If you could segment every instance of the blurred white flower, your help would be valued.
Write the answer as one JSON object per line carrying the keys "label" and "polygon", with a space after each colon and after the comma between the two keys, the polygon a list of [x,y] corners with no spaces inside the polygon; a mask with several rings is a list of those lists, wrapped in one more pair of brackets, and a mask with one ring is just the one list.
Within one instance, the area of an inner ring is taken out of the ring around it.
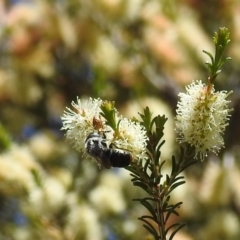
{"label": "blurred white flower", "polygon": [[33,156],[30,151],[26,146],[22,146],[12,145],[10,149],[6,152],[0,156],[0,192],[6,194],[10,194],[14,195],[23,194],[30,191],[34,188],[36,184],[33,177],[32,170],[40,172],[41,171],[40,167]]}
{"label": "blurred white flower", "polygon": [[32,175],[30,171],[23,166],[20,162],[0,156],[0,192],[4,194],[5,195],[11,195],[15,196],[20,194],[24,194],[34,187],[35,183]]}
{"label": "blurred white flower", "polygon": [[36,134],[32,137],[29,140],[29,146],[31,150],[38,159],[39,160],[43,161],[47,161],[52,158],[56,157],[57,151],[59,148],[59,142],[58,144],[55,138],[50,134],[41,132]]}
{"label": "blurred white flower", "polygon": [[121,192],[120,193],[120,189],[112,188],[106,187],[108,186],[101,185],[92,190],[89,196],[91,201],[98,210],[98,211],[104,213],[102,214],[113,213],[120,213],[124,211],[126,207],[126,205]]}
{"label": "blurred white flower", "polygon": [[128,18],[130,20],[135,20],[142,14],[142,10],[144,7],[143,8],[144,2],[143,0],[132,0],[130,1],[126,1],[125,16],[125,18]]}
{"label": "blurred white flower", "polygon": [[102,232],[103,232],[100,226],[98,216],[96,212],[92,207],[85,203],[81,203],[76,205],[71,205],[67,217],[66,227],[65,227],[64,231],[68,239],[78,239],[93,240],[91,239],[99,240],[103,239]]}
{"label": "blurred white flower", "polygon": [[39,172],[41,168],[35,157],[32,153],[31,149],[28,146],[24,145],[20,146],[15,144],[13,144],[9,150],[10,151],[5,152],[2,156],[9,161],[12,161],[17,162],[20,164],[29,171],[34,170],[38,170]]}
{"label": "blurred white flower", "polygon": [[134,221],[130,219],[126,219],[123,223],[123,230],[125,234],[134,234],[134,231],[135,233],[138,229],[138,225],[137,227],[136,221]]}
{"label": "blurred white flower", "polygon": [[198,185],[198,189],[197,192],[199,200],[205,204],[207,204],[211,206],[219,206],[227,205],[232,199],[232,192],[230,187],[228,186],[231,186],[230,179],[231,174],[233,174],[232,172],[230,173],[227,168],[222,167],[218,162],[208,162],[205,167],[205,169],[200,185]]}
{"label": "blurred white flower", "polygon": [[115,173],[111,172],[105,172],[101,177],[98,186],[92,190],[89,196],[90,201],[91,201],[98,210],[100,212],[104,214],[113,213],[120,213],[124,211],[126,207],[126,205],[122,192],[122,179],[120,175],[116,175]]}
{"label": "blurred white flower", "polygon": [[52,214],[56,211],[61,207],[62,207],[65,201],[66,190],[60,181],[53,177],[49,177],[45,179],[43,179],[43,183],[41,187],[37,187],[32,190],[29,194],[29,198],[25,205],[24,206],[24,211],[26,211],[34,215],[40,215],[44,214],[45,215]]}
{"label": "blurred white flower", "polygon": [[181,143],[186,142],[195,147],[196,151],[195,157],[199,157],[202,161],[210,151],[217,154],[224,145],[222,134],[223,134],[228,123],[231,109],[230,110],[228,105],[231,102],[225,99],[232,93],[224,91],[215,92],[213,85],[206,86],[201,80],[196,80],[186,87],[187,93],[179,93],[180,99],[177,105],[176,127],[176,131],[179,135],[178,141]]}
{"label": "blurred white flower", "polygon": [[118,70],[120,63],[121,57],[120,52],[116,45],[113,44],[113,41],[110,41],[107,37],[100,35],[97,40],[97,44],[95,49],[93,49],[92,54],[92,59],[96,65],[100,65],[102,67],[107,71],[110,73],[112,73]]}

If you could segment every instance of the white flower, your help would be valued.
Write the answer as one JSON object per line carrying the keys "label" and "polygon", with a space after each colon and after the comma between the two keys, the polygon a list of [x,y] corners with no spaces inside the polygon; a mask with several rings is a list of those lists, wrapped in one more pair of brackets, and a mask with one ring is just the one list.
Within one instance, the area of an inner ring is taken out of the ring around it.
{"label": "white flower", "polygon": [[113,139],[112,143],[118,148],[121,149],[129,151],[132,155],[134,160],[144,157],[148,139],[146,134],[146,130],[144,128],[139,122],[135,122],[126,118],[120,118],[119,128],[118,131],[119,131],[117,137]]}
{"label": "white flower", "polygon": [[216,155],[224,145],[222,134],[223,134],[228,123],[229,118],[231,109],[228,108],[230,101],[226,100],[226,99],[232,92],[227,93],[226,91],[215,92],[213,85],[206,86],[201,80],[195,81],[186,87],[187,93],[179,93],[180,99],[177,105],[176,130],[179,135],[179,143],[186,142],[195,147],[196,151],[195,157],[199,156],[202,161],[207,155],[209,151],[213,151]]}
{"label": "white flower", "polygon": [[[63,125],[62,130],[67,130],[66,134],[66,138],[72,143],[74,148],[80,152],[84,152],[85,150],[85,140],[88,135],[92,132],[93,132],[95,127],[94,124],[94,119],[99,119],[100,117],[100,111],[101,111],[100,107],[102,103],[102,99],[95,99],[89,98],[89,100],[84,99],[82,100],[78,98],[77,103],[73,102],[72,103],[74,110],[73,110],[69,108],[65,108],[68,109],[64,111],[64,115],[61,118],[63,122]],[[101,119],[101,125],[104,124],[104,119]]]}
{"label": "white flower", "polygon": [[124,211],[126,207],[126,203],[125,203],[122,189],[123,185],[121,176],[117,175],[113,172],[104,172],[99,180],[99,185],[93,189],[89,195],[89,199],[96,209],[103,214],[115,213],[120,213]]}
{"label": "white flower", "polygon": [[[97,133],[106,139],[107,147],[110,147],[114,149],[114,151],[125,151],[129,152],[132,156],[132,160],[136,160],[145,156],[145,151],[148,139],[146,135],[146,131],[143,126],[140,125],[140,123],[122,117],[114,107],[114,104],[110,102],[104,102],[100,99],[94,99],[90,98],[89,100],[83,100],[77,99],[77,103],[72,102],[72,106],[74,107],[74,110],[67,108],[62,118],[63,124],[62,130],[67,130],[66,134],[66,138],[72,143],[74,148],[80,152],[86,153],[85,145],[85,141],[89,134],[93,132]],[[101,114],[102,112],[101,107],[104,106],[103,103],[108,107],[104,110],[109,111],[106,115],[114,113],[114,115],[112,116],[114,123],[117,127],[113,129],[107,125],[108,119],[105,119]],[[94,159],[98,162],[98,159]]]}
{"label": "white flower", "polygon": [[106,187],[108,186],[101,185],[92,190],[89,196],[90,200],[94,205],[97,209],[103,213],[120,213],[124,211],[126,207],[124,199],[122,194],[119,189]]}
{"label": "white flower", "polygon": [[64,229],[64,233],[67,237],[67,239],[78,239],[93,240],[91,239],[102,240],[103,238],[103,232],[100,225],[100,220],[95,209],[94,209],[89,205],[81,201],[79,202],[78,200],[77,204],[71,204],[68,209],[69,209],[67,214],[66,215],[66,225]]}
{"label": "white flower", "polygon": [[35,188],[35,182],[33,177],[32,170],[40,172],[40,167],[36,161],[30,150],[25,146],[12,145],[10,149],[6,152],[0,155],[0,192],[7,195],[16,195],[23,194],[27,192],[31,191],[31,189]]}
{"label": "white flower", "polygon": [[48,177],[43,180],[43,185],[40,189],[40,187],[33,188],[31,192],[29,192],[29,197],[28,201],[24,206],[24,210],[28,213],[36,214],[39,215],[43,214],[47,215],[59,210],[63,205],[65,200],[66,195],[66,191],[62,183],[55,178],[53,177]]}

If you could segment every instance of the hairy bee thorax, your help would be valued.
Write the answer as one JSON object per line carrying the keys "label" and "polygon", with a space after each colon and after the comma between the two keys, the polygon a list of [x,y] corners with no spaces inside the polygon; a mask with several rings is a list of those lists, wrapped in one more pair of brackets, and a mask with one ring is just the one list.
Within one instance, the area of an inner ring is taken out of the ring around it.
{"label": "hairy bee thorax", "polygon": [[115,149],[110,145],[108,145],[107,140],[104,134],[102,135],[96,132],[93,132],[88,135],[85,141],[85,148],[88,154],[94,158],[102,165],[106,168],[117,167],[121,168],[124,167],[128,166],[132,161],[132,156],[130,152],[124,151],[120,149]]}

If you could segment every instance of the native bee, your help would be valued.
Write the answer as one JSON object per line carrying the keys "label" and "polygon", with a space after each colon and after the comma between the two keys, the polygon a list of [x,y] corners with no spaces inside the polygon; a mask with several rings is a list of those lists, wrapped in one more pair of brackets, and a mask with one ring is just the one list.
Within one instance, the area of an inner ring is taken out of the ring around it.
{"label": "native bee", "polygon": [[109,147],[108,145],[106,137],[103,133],[103,136],[96,132],[93,132],[88,135],[85,141],[85,148],[87,153],[94,158],[102,165],[106,168],[117,167],[121,168],[127,166],[131,163],[132,159],[132,155],[128,152],[119,149],[115,149],[110,145]]}

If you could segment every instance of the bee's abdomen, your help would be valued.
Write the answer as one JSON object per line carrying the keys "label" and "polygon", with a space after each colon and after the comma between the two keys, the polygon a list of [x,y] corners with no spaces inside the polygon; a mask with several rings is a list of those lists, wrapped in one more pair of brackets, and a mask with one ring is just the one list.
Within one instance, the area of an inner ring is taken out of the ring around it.
{"label": "bee's abdomen", "polygon": [[132,155],[130,153],[126,152],[121,152],[117,150],[113,149],[107,149],[106,148],[105,153],[108,157],[109,161],[110,162],[112,167],[117,167],[119,168],[128,166],[132,161]]}

